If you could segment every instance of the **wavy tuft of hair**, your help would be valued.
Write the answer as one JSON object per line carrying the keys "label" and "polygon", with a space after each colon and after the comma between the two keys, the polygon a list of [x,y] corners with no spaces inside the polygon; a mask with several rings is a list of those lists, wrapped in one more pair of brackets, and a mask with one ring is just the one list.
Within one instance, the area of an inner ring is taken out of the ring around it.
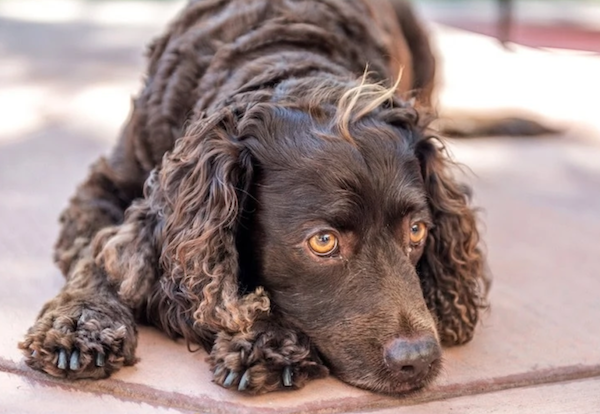
{"label": "wavy tuft of hair", "polygon": [[366,68],[359,84],[347,90],[339,99],[336,114],[334,118],[334,122],[338,129],[342,138],[351,143],[355,143],[350,132],[350,125],[358,121],[375,110],[387,101],[391,105],[402,77],[402,69],[400,72],[394,84],[389,87],[385,87],[382,83],[372,83],[368,81],[369,77],[368,67]]}

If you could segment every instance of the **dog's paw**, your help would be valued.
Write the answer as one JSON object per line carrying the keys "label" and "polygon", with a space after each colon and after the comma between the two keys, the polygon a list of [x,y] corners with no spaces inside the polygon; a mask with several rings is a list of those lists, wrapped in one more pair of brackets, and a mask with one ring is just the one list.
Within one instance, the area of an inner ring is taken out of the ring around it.
{"label": "dog's paw", "polygon": [[100,303],[71,302],[61,303],[56,299],[45,306],[43,313],[31,328],[19,346],[23,351],[26,363],[32,368],[45,372],[53,376],[72,379],[91,378],[97,379],[107,377],[124,365],[131,365],[136,362],[135,349],[137,342],[137,334],[131,313],[124,307],[114,303],[98,304]]}
{"label": "dog's paw", "polygon": [[329,371],[318,359],[305,336],[291,330],[271,326],[258,332],[241,333],[234,335],[219,333],[209,358],[213,372],[213,381],[221,386],[253,394],[263,393],[281,389],[297,389],[302,387],[308,380],[325,377]]}

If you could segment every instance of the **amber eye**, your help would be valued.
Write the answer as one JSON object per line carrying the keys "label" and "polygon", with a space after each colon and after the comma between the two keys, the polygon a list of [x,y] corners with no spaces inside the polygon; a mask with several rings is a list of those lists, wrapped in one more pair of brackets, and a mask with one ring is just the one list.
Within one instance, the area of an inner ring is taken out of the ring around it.
{"label": "amber eye", "polygon": [[323,232],[315,235],[311,237],[308,241],[309,247],[316,255],[321,256],[327,256],[335,252],[338,246],[338,241],[337,237],[333,234],[329,232]]}
{"label": "amber eye", "polygon": [[416,222],[410,225],[409,237],[412,244],[418,244],[422,242],[425,237],[427,233],[427,228],[424,222]]}

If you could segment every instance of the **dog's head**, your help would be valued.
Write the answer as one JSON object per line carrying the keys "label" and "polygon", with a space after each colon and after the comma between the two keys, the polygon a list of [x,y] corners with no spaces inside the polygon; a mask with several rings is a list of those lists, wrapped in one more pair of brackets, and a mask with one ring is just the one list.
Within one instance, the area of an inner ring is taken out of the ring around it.
{"label": "dog's head", "polygon": [[215,331],[245,330],[266,311],[307,334],[333,373],[346,382],[367,389],[391,393],[407,391],[423,386],[435,376],[440,366],[440,344],[460,344],[471,339],[482,301],[483,259],[478,247],[478,232],[467,189],[454,181],[449,170],[450,164],[438,140],[425,136],[415,111],[375,87],[331,86],[328,93],[293,83],[279,96],[294,96],[222,111],[193,128],[178,143],[159,175],[164,207],[162,264],[171,274],[179,274],[181,294],[196,297],[199,304],[194,316],[199,323]]}

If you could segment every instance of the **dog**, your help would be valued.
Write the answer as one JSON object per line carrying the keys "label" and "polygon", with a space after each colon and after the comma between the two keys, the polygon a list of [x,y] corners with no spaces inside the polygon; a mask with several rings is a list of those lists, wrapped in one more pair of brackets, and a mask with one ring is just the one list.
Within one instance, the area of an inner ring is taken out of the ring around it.
{"label": "dog", "polygon": [[193,0],[149,48],[147,78],[113,152],[95,163],[61,216],[61,230],[54,257],[67,282],[60,293],[45,305],[20,345],[28,366],[65,379],[105,378],[118,369],[136,363],[137,323],[152,324],[171,336],[204,346],[216,384],[252,394],[301,387],[309,380],[331,374],[354,386],[381,393],[400,394],[424,387],[440,373],[442,348],[471,341],[482,309],[486,306],[487,278],[476,218],[468,187],[456,181],[442,142],[429,130],[428,121],[434,89],[435,62],[426,33],[407,2],[352,0]]}

